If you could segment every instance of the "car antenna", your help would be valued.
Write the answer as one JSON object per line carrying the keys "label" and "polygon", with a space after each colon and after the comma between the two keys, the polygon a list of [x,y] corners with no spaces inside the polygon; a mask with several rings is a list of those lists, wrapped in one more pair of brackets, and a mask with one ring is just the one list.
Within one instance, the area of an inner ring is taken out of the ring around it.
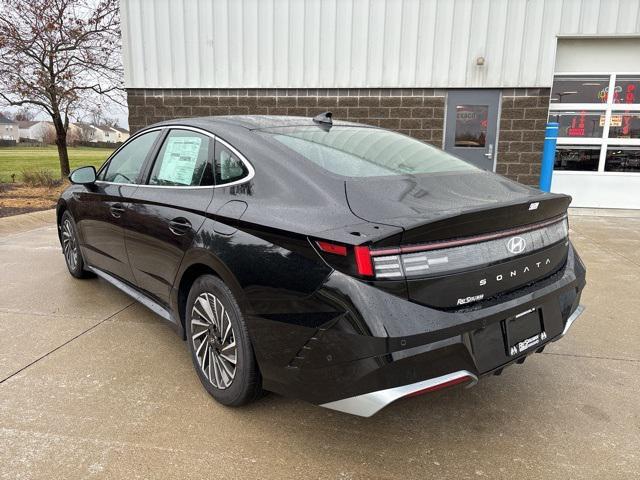
{"label": "car antenna", "polygon": [[313,120],[316,123],[322,126],[326,126],[330,129],[333,124],[332,119],[332,113],[329,111],[320,114],[314,117]]}

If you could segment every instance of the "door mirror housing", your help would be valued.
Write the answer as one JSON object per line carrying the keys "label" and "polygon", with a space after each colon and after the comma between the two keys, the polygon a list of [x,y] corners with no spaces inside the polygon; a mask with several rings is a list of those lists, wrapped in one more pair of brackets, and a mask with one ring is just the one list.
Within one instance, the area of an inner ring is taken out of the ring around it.
{"label": "door mirror housing", "polygon": [[72,184],[87,185],[93,184],[96,180],[96,172],[95,167],[91,166],[85,166],[74,170],[69,176],[69,180],[70,180]]}

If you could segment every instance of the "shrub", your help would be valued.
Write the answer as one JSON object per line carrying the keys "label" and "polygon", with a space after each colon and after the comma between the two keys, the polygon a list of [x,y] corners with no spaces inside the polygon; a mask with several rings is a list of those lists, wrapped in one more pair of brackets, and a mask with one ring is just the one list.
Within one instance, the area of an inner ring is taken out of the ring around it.
{"label": "shrub", "polygon": [[27,185],[33,187],[46,187],[50,188],[55,187],[61,184],[61,180],[54,177],[51,171],[44,169],[33,171],[22,171],[22,181]]}

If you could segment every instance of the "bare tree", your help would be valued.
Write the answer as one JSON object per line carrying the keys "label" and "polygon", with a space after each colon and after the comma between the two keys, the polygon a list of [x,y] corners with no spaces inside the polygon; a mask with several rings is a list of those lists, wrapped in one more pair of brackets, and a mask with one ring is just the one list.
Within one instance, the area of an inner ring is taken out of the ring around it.
{"label": "bare tree", "polygon": [[34,106],[50,115],[55,129],[62,177],[69,174],[69,161],[67,149],[67,134],[69,127],[69,117],[77,111],[81,104],[90,102],[93,98],[106,96],[113,101],[123,104],[122,71],[120,49],[119,0],[0,0],[0,100],[11,106]]}
{"label": "bare tree", "polygon": [[94,125],[99,126],[118,126],[118,119],[114,117],[107,116],[102,105],[94,105],[88,109],[88,122]]}
{"label": "bare tree", "polygon": [[34,111],[26,107],[21,107],[14,115],[14,120],[17,121],[33,121],[35,117],[36,116]]}
{"label": "bare tree", "polygon": [[42,123],[38,130],[37,136],[42,139],[42,143],[46,145],[52,145],[56,143],[57,139],[57,133],[54,127],[49,123]]}
{"label": "bare tree", "polygon": [[6,110],[0,113],[2,115],[8,119],[18,122],[21,121],[31,121],[36,117],[35,112],[26,107],[22,107],[16,111],[12,111]]}

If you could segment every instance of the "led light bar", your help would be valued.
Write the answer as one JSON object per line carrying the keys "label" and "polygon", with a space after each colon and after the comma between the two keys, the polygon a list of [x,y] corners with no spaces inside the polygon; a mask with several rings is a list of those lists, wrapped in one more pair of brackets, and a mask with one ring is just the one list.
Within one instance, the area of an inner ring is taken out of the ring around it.
{"label": "led light bar", "polygon": [[[514,238],[514,233],[509,236],[496,234],[490,236],[490,240],[482,240],[488,236],[478,237],[478,241],[472,242],[468,239],[439,243],[441,248],[432,248],[433,244],[424,245],[423,251],[418,245],[393,249],[370,250],[376,279],[389,279],[414,278],[447,273],[510,259],[516,256],[529,254],[564,240],[568,237],[568,220],[564,218],[539,228],[520,232],[516,235],[525,243],[523,249],[516,253],[510,252],[507,245],[510,238]],[[385,255],[387,251],[395,254]]]}

